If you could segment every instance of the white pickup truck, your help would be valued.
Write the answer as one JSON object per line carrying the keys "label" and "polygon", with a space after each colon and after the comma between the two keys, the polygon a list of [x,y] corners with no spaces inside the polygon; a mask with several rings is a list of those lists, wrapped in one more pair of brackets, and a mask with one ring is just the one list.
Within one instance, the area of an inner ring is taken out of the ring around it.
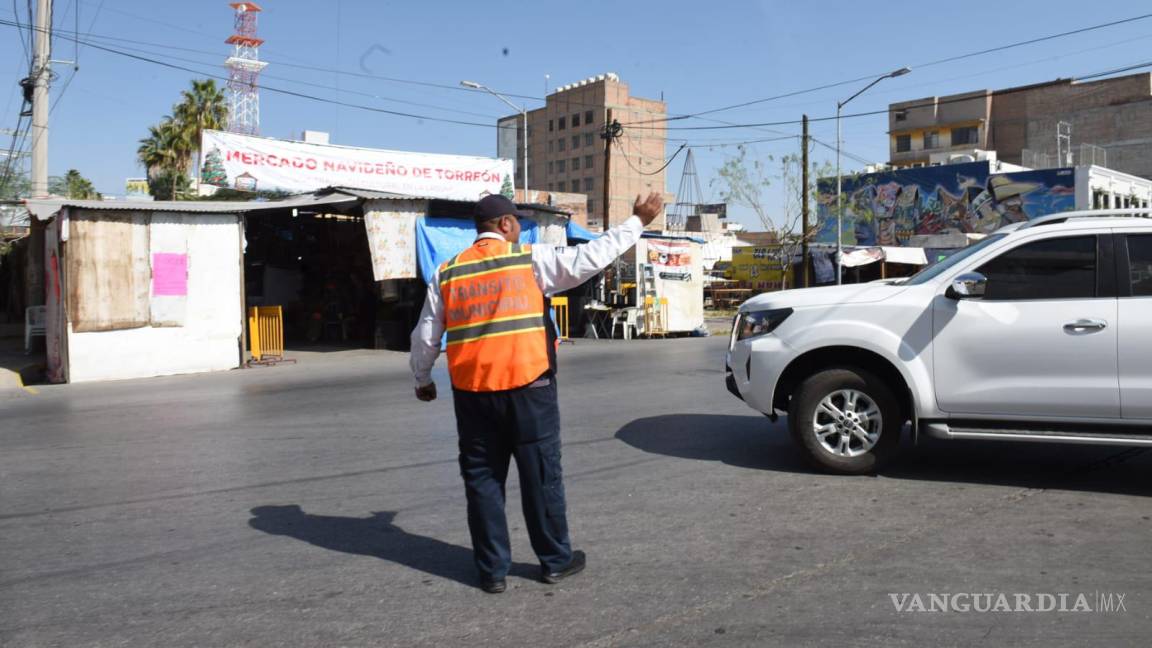
{"label": "white pickup truck", "polygon": [[1152,222],[1148,211],[1108,210],[1057,214],[1010,226],[903,281],[783,291],[756,296],[739,307],[726,357],[728,390],[771,419],[787,412],[791,435],[814,465],[827,471],[852,474],[875,471],[891,454],[908,423],[912,434],[949,439],[991,439],[1152,446]]}

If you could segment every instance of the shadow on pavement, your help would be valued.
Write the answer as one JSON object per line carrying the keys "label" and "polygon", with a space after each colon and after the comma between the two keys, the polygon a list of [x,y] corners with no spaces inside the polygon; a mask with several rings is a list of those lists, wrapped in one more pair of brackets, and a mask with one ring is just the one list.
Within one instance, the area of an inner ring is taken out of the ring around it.
{"label": "shadow on pavement", "polygon": [[[393,523],[396,513],[391,511],[377,512],[366,518],[315,515],[306,513],[297,505],[267,505],[251,508],[250,527],[269,534],[288,536],[325,549],[383,559],[438,577],[476,587],[478,583],[471,550],[433,538],[408,532]],[[509,575],[535,579],[539,572],[539,566],[522,563],[513,563]]]}
{"label": "shadow on pavement", "polygon": [[[903,448],[881,474],[884,478],[926,482],[942,482],[1085,491],[1152,496],[1152,453],[1140,448],[1107,447],[1079,445],[977,441],[940,441],[922,438],[920,445],[914,447],[906,437]],[[719,462],[738,467],[781,472],[814,473],[793,443],[784,420],[774,424],[763,417],[751,416],[690,414],[670,414],[634,420],[618,430],[616,438],[640,450],[674,457]]]}

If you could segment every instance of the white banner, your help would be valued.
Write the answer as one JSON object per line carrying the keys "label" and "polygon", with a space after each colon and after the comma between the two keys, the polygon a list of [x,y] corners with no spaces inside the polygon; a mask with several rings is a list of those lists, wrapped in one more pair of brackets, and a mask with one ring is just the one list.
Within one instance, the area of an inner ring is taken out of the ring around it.
{"label": "white banner", "polygon": [[504,193],[509,196],[514,189],[514,162],[502,159],[415,153],[307,143],[205,130],[201,142],[201,181],[205,184],[248,191],[275,190],[297,193],[311,191],[331,186],[340,186],[385,191],[422,197],[474,201],[488,194]]}

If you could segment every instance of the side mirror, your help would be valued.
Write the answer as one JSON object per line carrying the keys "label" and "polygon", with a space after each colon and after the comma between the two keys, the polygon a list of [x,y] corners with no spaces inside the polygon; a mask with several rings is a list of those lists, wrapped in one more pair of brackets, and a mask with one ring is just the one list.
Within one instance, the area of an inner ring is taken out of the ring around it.
{"label": "side mirror", "polygon": [[984,275],[976,272],[971,272],[960,275],[953,280],[951,285],[946,291],[945,296],[951,299],[959,300],[966,299],[979,299],[984,297],[986,291],[987,279]]}

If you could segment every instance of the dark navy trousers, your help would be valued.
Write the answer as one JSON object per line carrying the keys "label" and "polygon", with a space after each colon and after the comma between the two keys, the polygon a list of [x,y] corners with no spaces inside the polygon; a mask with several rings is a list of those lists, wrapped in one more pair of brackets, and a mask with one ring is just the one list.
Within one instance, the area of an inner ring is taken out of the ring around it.
{"label": "dark navy trousers", "polygon": [[542,566],[549,571],[557,571],[567,566],[572,558],[566,515],[566,506],[561,467],[560,422],[555,375],[549,375],[531,386],[498,392],[453,391],[459,439],[459,462],[466,489],[468,520],[476,565],[483,579],[502,579],[512,563],[505,509],[505,485],[511,459],[515,458],[519,479],[523,512],[532,546]]}

